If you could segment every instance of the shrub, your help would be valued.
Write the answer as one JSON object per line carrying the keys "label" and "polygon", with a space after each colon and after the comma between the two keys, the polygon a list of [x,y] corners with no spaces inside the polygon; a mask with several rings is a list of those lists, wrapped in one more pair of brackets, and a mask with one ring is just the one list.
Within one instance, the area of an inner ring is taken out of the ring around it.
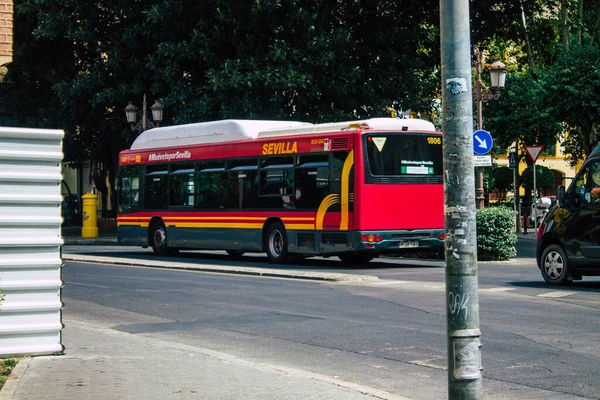
{"label": "shrub", "polygon": [[515,220],[516,216],[514,211],[505,207],[491,207],[478,210],[476,215],[477,231],[477,244],[478,260],[483,261],[499,261],[506,260],[516,256],[516,250],[514,246],[517,240],[515,232]]}
{"label": "shrub", "polygon": [[17,359],[0,359],[0,389],[3,387],[8,377],[9,376],[16,365],[18,361]]}

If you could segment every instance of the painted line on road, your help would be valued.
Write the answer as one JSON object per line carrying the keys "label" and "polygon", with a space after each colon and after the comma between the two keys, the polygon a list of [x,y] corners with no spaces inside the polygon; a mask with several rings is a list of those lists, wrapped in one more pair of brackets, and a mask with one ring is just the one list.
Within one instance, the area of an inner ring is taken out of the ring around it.
{"label": "painted line on road", "polygon": [[492,288],[481,289],[478,291],[483,292],[488,292],[492,293],[503,292],[513,291],[517,289],[513,288],[499,287],[494,287]]}
{"label": "painted line on road", "polygon": [[[377,280],[375,281],[369,281],[363,283],[373,286],[387,286],[408,287],[408,289],[433,290],[441,290],[445,288],[445,283],[435,283],[424,281],[414,281],[392,280]],[[354,282],[348,282],[351,284]]]}
{"label": "painted line on road", "polygon": [[570,296],[576,294],[576,292],[562,291],[554,291],[552,292],[543,293],[538,295],[537,296],[537,297],[550,298],[558,298]]}

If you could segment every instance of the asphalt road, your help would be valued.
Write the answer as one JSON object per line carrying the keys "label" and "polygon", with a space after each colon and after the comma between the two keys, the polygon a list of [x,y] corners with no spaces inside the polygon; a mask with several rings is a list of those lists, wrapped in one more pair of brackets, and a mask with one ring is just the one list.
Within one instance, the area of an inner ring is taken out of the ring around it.
{"label": "asphalt road", "polygon": [[[415,399],[439,399],[447,396],[444,264],[438,261],[378,260],[364,269],[344,269],[338,261],[314,258],[293,268],[377,275],[378,281],[331,284],[293,280],[68,262],[63,270],[65,315],[138,335],[146,335],[227,353],[250,360],[293,367],[340,378]],[[536,244],[530,240],[520,242],[517,259],[502,263],[479,263],[480,299],[480,321],[482,334],[485,396],[489,399],[540,398],[548,399],[599,398],[600,352],[598,345],[600,280],[588,279],[566,288],[549,287],[543,281],[530,253]],[[194,252],[175,259],[214,265],[250,265],[261,268],[279,268],[265,262],[264,256],[250,256],[236,262],[219,252]],[[128,248],[66,247],[62,251],[145,258],[153,258],[149,251]]]}

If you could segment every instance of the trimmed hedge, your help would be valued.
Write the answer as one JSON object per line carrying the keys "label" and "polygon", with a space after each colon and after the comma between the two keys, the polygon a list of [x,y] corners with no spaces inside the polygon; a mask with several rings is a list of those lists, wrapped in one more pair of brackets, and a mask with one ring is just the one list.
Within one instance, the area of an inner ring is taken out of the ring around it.
{"label": "trimmed hedge", "polygon": [[512,210],[505,207],[490,207],[478,210],[476,215],[477,231],[477,252],[479,261],[504,261],[516,256],[516,250],[514,246],[517,240],[515,232],[515,223],[516,213]]}

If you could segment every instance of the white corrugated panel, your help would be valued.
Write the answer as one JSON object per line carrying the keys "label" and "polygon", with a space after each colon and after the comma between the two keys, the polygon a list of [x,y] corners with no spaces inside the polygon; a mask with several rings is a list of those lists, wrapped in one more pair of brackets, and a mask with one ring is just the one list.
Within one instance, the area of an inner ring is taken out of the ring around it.
{"label": "white corrugated panel", "polygon": [[61,235],[61,195],[60,186],[62,178],[60,166],[63,157],[62,140],[65,133],[61,130],[49,130],[0,127],[0,288],[5,299],[0,302],[0,356],[58,354],[63,352],[62,337],[62,289],[60,247],[63,242]]}

